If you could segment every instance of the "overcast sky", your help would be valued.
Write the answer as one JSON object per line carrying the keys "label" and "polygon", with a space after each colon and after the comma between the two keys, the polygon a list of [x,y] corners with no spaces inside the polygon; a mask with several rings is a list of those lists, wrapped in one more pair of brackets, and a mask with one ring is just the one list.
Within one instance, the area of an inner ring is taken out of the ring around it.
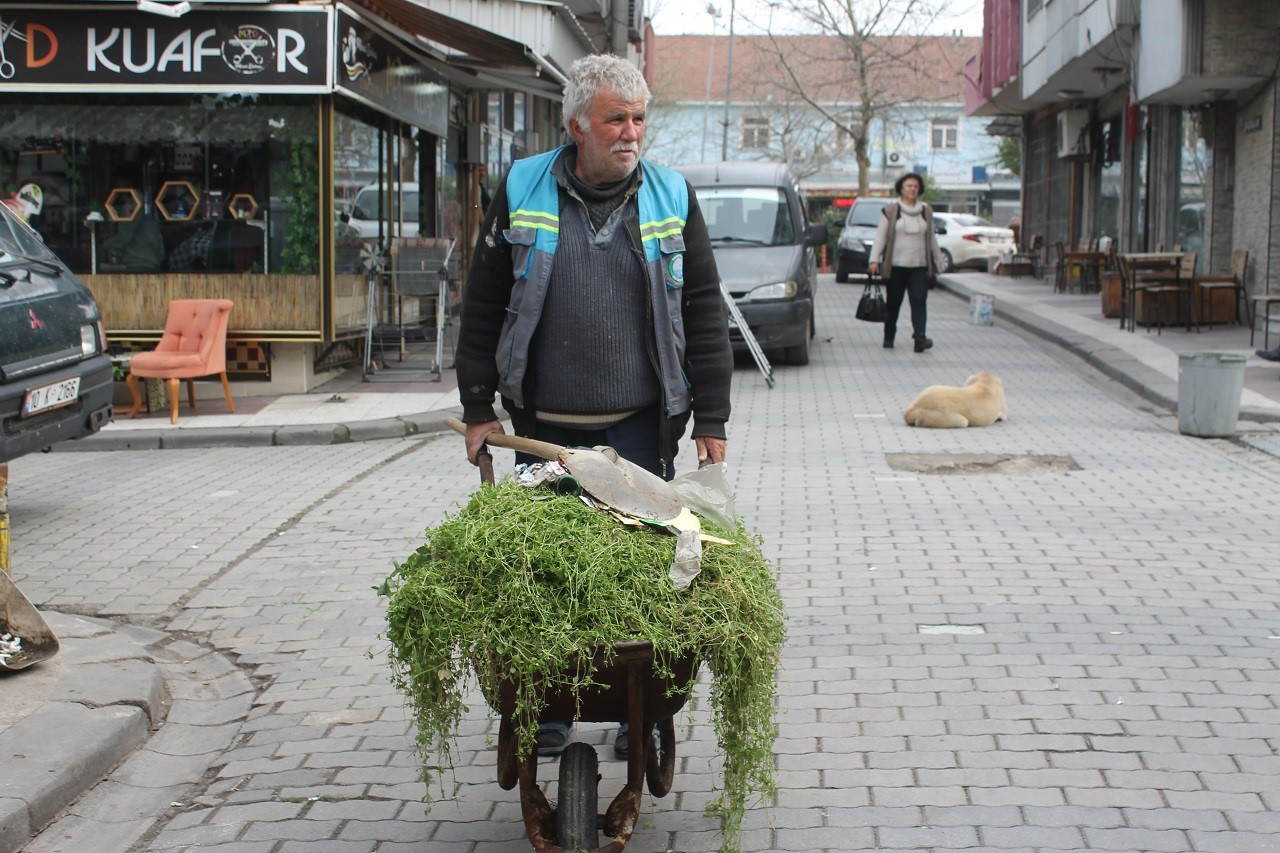
{"label": "overcast sky", "polygon": [[[712,4],[720,13],[719,21],[715,20],[707,10],[707,0],[648,0],[648,9],[656,35],[694,34],[710,34],[714,23],[716,33],[723,34],[727,31],[730,0],[712,0]],[[945,34],[957,29],[967,36],[982,36],[983,0],[951,0],[945,3],[947,11],[930,30],[936,34]],[[736,0],[735,33],[753,32],[749,21],[764,21],[768,19],[769,0]],[[785,31],[783,27],[774,27],[779,31]]]}

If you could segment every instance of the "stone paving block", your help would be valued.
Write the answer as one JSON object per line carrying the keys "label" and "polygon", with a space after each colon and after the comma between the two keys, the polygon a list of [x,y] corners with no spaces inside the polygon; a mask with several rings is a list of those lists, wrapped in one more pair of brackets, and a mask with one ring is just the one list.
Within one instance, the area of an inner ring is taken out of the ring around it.
{"label": "stone paving block", "polygon": [[1034,848],[1079,849],[1083,842],[1083,836],[1079,829],[1072,827],[1059,827],[1019,826],[1013,827],[983,826],[980,831],[983,846],[996,849],[1019,848]]}
{"label": "stone paving block", "polygon": [[1086,841],[1092,846],[1110,850],[1140,850],[1158,853],[1165,851],[1176,853],[1193,849],[1186,833],[1176,830],[1133,829],[1125,828],[1103,829],[1090,827],[1083,830]]}

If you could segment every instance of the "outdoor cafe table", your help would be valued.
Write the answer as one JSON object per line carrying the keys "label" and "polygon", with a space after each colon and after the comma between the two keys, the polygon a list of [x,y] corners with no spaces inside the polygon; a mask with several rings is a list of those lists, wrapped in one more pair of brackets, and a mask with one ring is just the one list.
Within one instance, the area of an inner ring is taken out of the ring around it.
{"label": "outdoor cafe table", "polygon": [[1095,293],[1099,291],[1101,286],[1101,270],[1105,263],[1107,258],[1105,253],[1093,251],[1074,251],[1065,253],[1063,259],[1065,268],[1064,275],[1071,276],[1073,270],[1078,270],[1077,278],[1082,293]]}
{"label": "outdoor cafe table", "polygon": [[[1137,294],[1140,289],[1139,282],[1154,283],[1171,283],[1176,287],[1180,282],[1181,253],[1156,252],[1154,253],[1125,253],[1120,256],[1125,268],[1125,294],[1124,309],[1121,316],[1121,329],[1125,327],[1127,321],[1130,332],[1135,330],[1137,317]],[[1190,298],[1188,301],[1188,313],[1184,319],[1181,315],[1181,299],[1175,303],[1175,323],[1186,319],[1189,325]]]}

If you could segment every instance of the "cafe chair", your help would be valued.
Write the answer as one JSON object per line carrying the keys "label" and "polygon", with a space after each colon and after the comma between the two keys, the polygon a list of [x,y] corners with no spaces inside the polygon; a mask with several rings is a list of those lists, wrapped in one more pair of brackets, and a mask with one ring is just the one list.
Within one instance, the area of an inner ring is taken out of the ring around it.
{"label": "cafe chair", "polygon": [[1232,292],[1233,322],[1238,325],[1241,319],[1240,305],[1245,301],[1245,280],[1248,258],[1248,249],[1237,249],[1232,252],[1231,261],[1231,270],[1229,274],[1208,274],[1195,277],[1195,283],[1198,293],[1197,332],[1206,320],[1211,323],[1214,301],[1217,293],[1229,290]]}
{"label": "cafe chair", "polygon": [[186,380],[190,408],[195,409],[194,378],[219,375],[229,412],[235,413],[226,373],[226,340],[229,317],[234,302],[224,299],[180,299],[170,301],[163,335],[155,350],[136,354],[129,360],[129,371],[126,380],[134,401],[129,417],[136,417],[142,403],[137,384],[138,378],[154,378],[166,380],[170,406],[170,422],[176,424],[178,420],[179,381]]}
{"label": "cafe chair", "polygon": [[1023,269],[1027,267],[1031,272],[1032,276],[1038,279],[1042,278],[1042,272],[1040,258],[1043,242],[1042,236],[1037,234],[1032,236],[1022,251],[1015,253],[1010,261],[1014,278],[1019,278]]}
{"label": "cafe chair", "polygon": [[[1187,331],[1191,330],[1191,298],[1197,258],[1196,253],[1182,253],[1177,259],[1172,276],[1162,277],[1154,283],[1149,283],[1144,289],[1144,299],[1150,299],[1150,311],[1148,319],[1154,318],[1154,322],[1148,324],[1147,332],[1155,324],[1158,337],[1169,319],[1175,324],[1185,319]],[[1172,312],[1169,306],[1167,302],[1172,303]]]}
{"label": "cafe chair", "polygon": [[1063,242],[1057,240],[1054,245],[1056,258],[1054,288],[1054,292],[1065,292],[1067,288],[1067,272],[1066,251]]}
{"label": "cafe chair", "polygon": [[[1155,323],[1156,310],[1162,307],[1162,296],[1152,296],[1149,291],[1162,287],[1179,287],[1181,260],[1176,256],[1166,254],[1162,257],[1123,258],[1122,268],[1124,276],[1124,302],[1122,318],[1122,325],[1127,321],[1129,331],[1134,332],[1141,313],[1143,324],[1149,327]],[[1138,305],[1140,296],[1142,301],[1141,312]]]}
{"label": "cafe chair", "polygon": [[[1252,309],[1250,315],[1250,347],[1254,345],[1254,328],[1261,309],[1264,323],[1263,350],[1268,349],[1269,343],[1270,323],[1273,318],[1271,307],[1280,304],[1280,294],[1258,294],[1251,297]],[[1274,319],[1280,320],[1280,315]]]}

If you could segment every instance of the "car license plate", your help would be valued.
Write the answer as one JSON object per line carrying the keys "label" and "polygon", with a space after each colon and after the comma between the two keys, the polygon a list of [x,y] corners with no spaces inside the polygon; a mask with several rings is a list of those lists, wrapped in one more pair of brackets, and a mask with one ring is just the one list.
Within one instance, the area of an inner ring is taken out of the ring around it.
{"label": "car license plate", "polygon": [[27,391],[24,397],[21,412],[22,417],[33,415],[43,411],[74,403],[78,396],[80,377],[75,377],[63,381],[31,389]]}

